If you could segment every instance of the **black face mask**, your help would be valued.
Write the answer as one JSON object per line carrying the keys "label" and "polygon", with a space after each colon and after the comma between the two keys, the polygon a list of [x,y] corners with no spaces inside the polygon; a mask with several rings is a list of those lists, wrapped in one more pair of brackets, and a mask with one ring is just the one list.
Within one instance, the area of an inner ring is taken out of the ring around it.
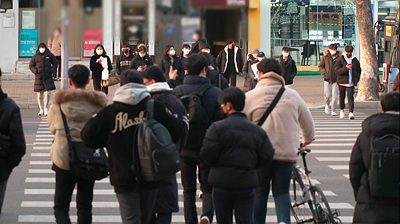
{"label": "black face mask", "polygon": [[123,51],[124,53],[128,53],[129,51],[129,49],[124,49]]}
{"label": "black face mask", "polygon": [[347,58],[351,58],[352,54],[346,54],[346,56]]}

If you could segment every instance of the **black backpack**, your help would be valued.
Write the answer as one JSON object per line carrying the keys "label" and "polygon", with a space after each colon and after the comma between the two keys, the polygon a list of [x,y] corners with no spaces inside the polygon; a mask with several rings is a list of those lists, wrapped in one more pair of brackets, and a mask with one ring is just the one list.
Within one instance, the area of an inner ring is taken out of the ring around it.
{"label": "black backpack", "polygon": [[136,140],[137,152],[134,151],[134,161],[140,164],[136,164],[132,168],[137,177],[146,182],[154,182],[163,180],[173,175],[180,170],[180,159],[178,150],[176,145],[173,141],[168,129],[164,127],[161,123],[154,119],[154,100],[147,100],[147,111],[148,115],[147,120],[140,124],[136,132]]}
{"label": "black backpack", "polygon": [[369,184],[371,195],[378,198],[399,198],[399,188],[400,184],[399,179],[399,145],[400,141],[400,137],[392,134],[388,134],[381,137],[372,137],[371,140],[370,153],[369,180]]}
{"label": "black backpack", "polygon": [[211,123],[206,111],[204,107],[203,96],[205,92],[209,89],[213,87],[213,84],[208,83],[199,88],[196,92],[188,93],[183,92],[183,88],[178,86],[175,90],[176,95],[178,96],[185,107],[188,113],[189,121],[189,130],[186,147],[185,148],[189,150],[198,150],[202,147],[204,138],[207,130]]}

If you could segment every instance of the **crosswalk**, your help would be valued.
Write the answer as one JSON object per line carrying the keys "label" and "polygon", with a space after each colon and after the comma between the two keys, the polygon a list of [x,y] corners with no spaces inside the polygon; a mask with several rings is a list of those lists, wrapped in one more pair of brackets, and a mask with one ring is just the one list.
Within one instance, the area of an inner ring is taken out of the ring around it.
{"label": "crosswalk", "polygon": [[[18,214],[18,223],[55,223],[53,212],[53,203],[55,180],[55,174],[51,169],[50,152],[53,136],[49,131],[46,117],[42,117],[32,147],[29,147],[27,153],[29,157],[29,167],[27,175],[25,179],[23,197]],[[361,130],[361,122],[368,116],[364,114],[356,114],[356,120],[352,121],[346,120],[341,120],[337,117],[332,117],[324,114],[322,110],[315,109],[311,110],[315,121],[316,131],[316,140],[310,147],[312,150],[312,157],[308,158],[311,170],[316,166],[323,167],[334,172],[339,172],[343,181],[348,182],[348,164],[350,157],[351,150],[356,138]],[[109,183],[109,179],[106,178],[95,183],[93,206],[93,223],[121,223],[121,219],[119,214],[118,203],[113,189]],[[331,188],[326,182],[325,178],[319,176],[316,171],[314,183],[321,186],[330,202],[331,208],[340,210],[342,214],[341,218],[344,223],[351,223],[354,204],[351,199],[345,201],[341,201],[337,199],[341,192],[337,189]],[[183,192],[180,179],[180,175],[178,172],[179,200],[180,213],[173,213],[173,223],[184,223],[183,208]],[[267,223],[276,223],[275,206],[272,197],[269,198]],[[71,220],[76,223],[76,204],[75,200],[76,190],[75,190],[70,212]],[[201,207],[201,202],[198,198],[197,204],[200,215]]]}

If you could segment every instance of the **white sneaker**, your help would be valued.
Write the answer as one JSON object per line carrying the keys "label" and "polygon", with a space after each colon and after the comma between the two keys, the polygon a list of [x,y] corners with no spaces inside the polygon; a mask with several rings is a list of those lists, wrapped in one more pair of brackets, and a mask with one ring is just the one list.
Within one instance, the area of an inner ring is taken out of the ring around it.
{"label": "white sneaker", "polygon": [[337,113],[334,111],[332,111],[331,114],[333,116],[337,116]]}
{"label": "white sneaker", "polygon": [[345,113],[344,110],[341,110],[340,113],[340,119],[343,119],[345,117]]}
{"label": "white sneaker", "polygon": [[326,114],[330,114],[329,107],[329,105],[326,105],[325,108],[325,112]]}
{"label": "white sneaker", "polygon": [[353,113],[349,113],[349,120],[354,120],[355,118],[354,114]]}
{"label": "white sneaker", "polygon": [[44,114],[43,110],[40,110],[38,114],[38,116],[43,116]]}
{"label": "white sneaker", "polygon": [[48,109],[46,107],[44,110],[44,116],[47,116],[48,114]]}
{"label": "white sneaker", "polygon": [[209,218],[207,216],[203,216],[202,218],[201,216],[200,223],[201,224],[210,224]]}

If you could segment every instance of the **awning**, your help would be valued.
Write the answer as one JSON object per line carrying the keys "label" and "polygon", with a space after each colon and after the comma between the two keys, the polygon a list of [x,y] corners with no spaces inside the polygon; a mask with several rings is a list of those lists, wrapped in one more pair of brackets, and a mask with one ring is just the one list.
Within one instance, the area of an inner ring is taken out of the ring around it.
{"label": "awning", "polygon": [[249,0],[192,0],[192,5],[193,7],[218,8],[243,8],[248,7],[249,3]]}

